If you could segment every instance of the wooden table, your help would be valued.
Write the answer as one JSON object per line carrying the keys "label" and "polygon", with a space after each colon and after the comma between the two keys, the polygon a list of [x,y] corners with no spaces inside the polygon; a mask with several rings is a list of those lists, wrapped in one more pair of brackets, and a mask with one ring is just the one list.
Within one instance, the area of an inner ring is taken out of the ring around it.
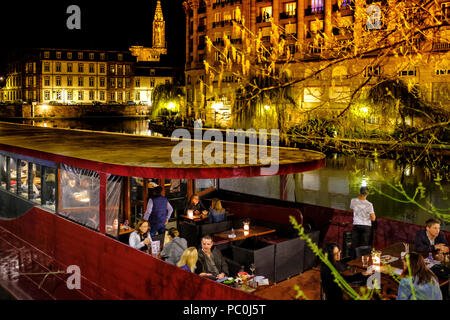
{"label": "wooden table", "polygon": [[[392,297],[397,295],[398,289],[398,283],[388,274],[388,270],[387,265],[391,266],[391,267],[403,270],[403,263],[401,259],[401,253],[404,249],[403,243],[399,242],[385,248],[381,250],[381,256],[388,255],[398,258],[398,260],[388,263],[382,264],[381,269],[381,286],[382,296],[387,297]],[[355,259],[348,262],[348,265],[356,268],[358,272],[365,270],[367,268],[363,268],[362,262],[362,258],[360,257]],[[449,282],[448,278],[439,278],[439,283],[441,287],[445,286]],[[369,259],[368,266],[372,265],[372,258],[369,253]],[[410,243],[409,248],[410,251],[414,251],[414,245]]]}
{"label": "wooden table", "polygon": [[[208,215],[204,215],[198,214],[200,215],[193,215],[193,217],[192,218],[187,215],[180,215],[181,218],[186,220],[188,221],[199,222],[203,222],[208,220],[209,214]],[[227,218],[232,216],[235,214],[231,213],[227,213],[226,216]]]}
{"label": "wooden table", "polygon": [[235,238],[231,238],[227,237],[231,234],[231,230],[223,232],[213,234],[213,238],[219,240],[228,240],[233,241],[245,239],[251,237],[253,237],[268,234],[277,232],[276,231],[276,230],[261,226],[250,226],[248,233],[243,231],[245,230],[243,229],[235,229],[234,231],[236,236]]}

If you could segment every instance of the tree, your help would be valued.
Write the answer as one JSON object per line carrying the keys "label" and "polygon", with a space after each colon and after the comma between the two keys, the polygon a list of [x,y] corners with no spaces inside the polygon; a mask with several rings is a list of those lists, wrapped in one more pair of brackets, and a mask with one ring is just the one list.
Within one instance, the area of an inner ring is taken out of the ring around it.
{"label": "tree", "polygon": [[166,111],[170,112],[175,111],[179,111],[181,106],[184,102],[184,92],[180,87],[175,84],[170,83],[168,84],[161,84],[156,86],[153,92],[152,97],[152,117],[156,117]]}

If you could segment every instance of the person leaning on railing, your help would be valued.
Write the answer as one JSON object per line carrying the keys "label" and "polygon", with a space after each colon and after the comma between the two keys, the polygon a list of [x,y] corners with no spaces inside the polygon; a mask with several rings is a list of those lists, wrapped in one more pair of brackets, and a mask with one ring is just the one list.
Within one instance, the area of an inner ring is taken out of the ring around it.
{"label": "person leaning on railing", "polygon": [[412,278],[409,277],[409,271],[405,259],[403,259],[404,267],[402,275],[404,277],[400,282],[397,295],[397,300],[442,300],[442,293],[440,289],[439,283],[434,273],[427,267],[421,254],[412,251],[409,255],[410,270]]}

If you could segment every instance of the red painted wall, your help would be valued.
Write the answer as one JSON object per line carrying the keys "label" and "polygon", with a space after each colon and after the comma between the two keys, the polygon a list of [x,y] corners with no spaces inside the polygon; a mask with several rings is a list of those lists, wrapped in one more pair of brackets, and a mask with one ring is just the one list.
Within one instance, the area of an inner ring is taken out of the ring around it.
{"label": "red painted wall", "polygon": [[236,289],[200,277],[157,259],[147,254],[132,248],[120,242],[74,223],[47,211],[35,207],[21,217],[10,221],[0,221],[0,225],[33,246],[54,258],[54,261],[48,261],[47,264],[53,264],[53,269],[58,268],[65,270],[68,265],[79,265],[82,274],[81,291],[88,297],[94,299],[224,299],[257,299],[259,298]]}

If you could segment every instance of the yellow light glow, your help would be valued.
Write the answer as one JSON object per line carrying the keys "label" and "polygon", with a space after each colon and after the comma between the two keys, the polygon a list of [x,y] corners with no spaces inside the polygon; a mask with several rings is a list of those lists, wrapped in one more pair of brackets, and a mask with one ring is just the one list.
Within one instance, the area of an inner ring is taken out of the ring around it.
{"label": "yellow light glow", "polygon": [[368,108],[367,107],[363,107],[359,110],[361,110],[361,112],[366,113],[368,112]]}
{"label": "yellow light glow", "polygon": [[43,106],[42,104],[42,108],[44,111],[48,110],[49,106],[45,104]]}
{"label": "yellow light glow", "polygon": [[264,108],[267,112],[270,108],[270,106],[269,105],[265,105]]}
{"label": "yellow light glow", "polygon": [[223,108],[224,104],[223,106],[223,102],[214,102],[211,106],[217,113],[219,109]]}
{"label": "yellow light glow", "polygon": [[176,107],[174,103],[173,102],[169,102],[171,103],[168,103],[167,108],[170,110],[175,110]]}

